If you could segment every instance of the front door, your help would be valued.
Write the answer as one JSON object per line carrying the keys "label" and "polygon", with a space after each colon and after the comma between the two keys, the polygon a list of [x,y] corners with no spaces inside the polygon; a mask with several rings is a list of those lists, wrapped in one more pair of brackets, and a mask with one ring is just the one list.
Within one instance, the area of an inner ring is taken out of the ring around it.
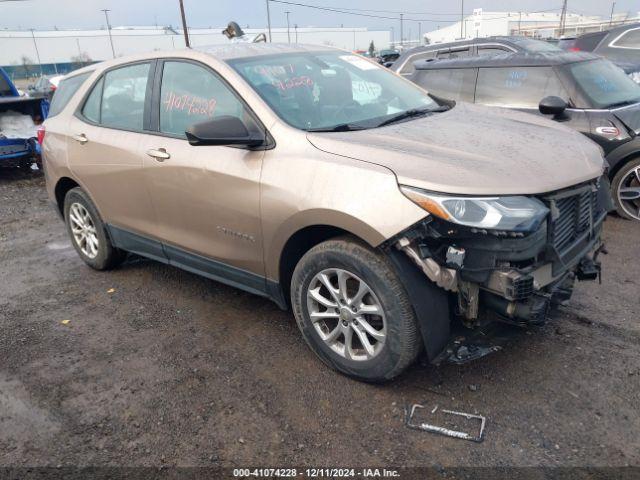
{"label": "front door", "polygon": [[[259,185],[264,151],[222,146],[193,146],[186,140],[185,131],[190,125],[223,115],[232,115],[242,119],[251,128],[258,128],[246,106],[216,73],[204,65],[190,61],[169,60],[159,63],[160,80],[156,104],[152,108],[152,126],[158,133],[146,136],[140,146],[140,152],[144,162],[146,181],[157,217],[156,235],[165,245],[165,251],[171,263],[215,277],[224,276],[226,281],[233,283],[263,282],[264,275],[259,200],[260,192]],[[263,286],[256,284],[254,289],[261,290]]]}

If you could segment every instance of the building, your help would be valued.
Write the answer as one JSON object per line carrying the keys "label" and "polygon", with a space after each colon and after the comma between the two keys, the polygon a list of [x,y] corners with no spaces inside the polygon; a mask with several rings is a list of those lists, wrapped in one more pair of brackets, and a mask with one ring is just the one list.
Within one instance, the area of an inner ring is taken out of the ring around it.
{"label": "building", "polygon": [[[107,29],[93,30],[14,31],[0,30],[0,65],[15,77],[38,76],[41,68],[34,66],[41,63],[45,74],[64,73],[89,61],[100,61],[118,56],[151,51],[184,48],[185,44],[182,30],[166,27],[115,27],[111,29],[111,41]],[[288,32],[286,28],[272,28],[272,42],[293,42],[334,46],[348,50],[367,50],[372,40],[377,48],[387,48],[390,43],[390,31],[371,31],[366,28],[321,28],[292,26]],[[228,39],[221,33],[224,27],[208,29],[189,29],[191,46],[201,46],[228,43]],[[266,29],[256,29],[246,28],[245,33],[249,36],[267,33]]]}
{"label": "building", "polygon": [[[462,39],[470,39],[478,37],[513,35],[524,35],[536,38],[560,38],[560,13],[548,12],[529,13],[525,12],[485,12],[477,9],[475,14],[465,17],[463,21],[424,34],[425,43],[444,43]],[[615,25],[640,21],[640,15],[622,14],[614,15],[613,19],[582,15],[573,13],[567,13],[565,23],[565,35],[573,35],[606,29],[610,24]]]}

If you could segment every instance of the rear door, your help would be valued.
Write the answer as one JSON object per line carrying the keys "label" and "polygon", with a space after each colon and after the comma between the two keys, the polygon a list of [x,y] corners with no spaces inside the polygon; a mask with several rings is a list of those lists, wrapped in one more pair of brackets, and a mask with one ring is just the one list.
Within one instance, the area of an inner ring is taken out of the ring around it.
{"label": "rear door", "polygon": [[[140,147],[148,117],[152,77],[155,65],[154,60],[118,66],[105,72],[90,90],[76,115],[71,117],[69,125],[68,151],[69,167],[96,204],[104,221],[114,226],[147,236],[153,232],[156,220],[144,179],[144,165]],[[161,257],[161,250],[156,248],[156,253]]]}
{"label": "rear door", "polygon": [[[172,59],[159,62],[155,84],[151,128],[156,134],[146,136],[138,146],[145,168],[145,181],[150,193],[157,216],[155,235],[163,241],[169,261],[185,268],[215,275],[224,270],[225,281],[246,283],[263,281],[243,272],[263,275],[262,243],[259,201],[260,179],[264,149],[260,150],[222,146],[191,146],[184,133],[190,125],[223,115],[237,116],[251,129],[262,129],[252,113],[231,87],[212,68],[189,60]],[[226,264],[236,268],[231,270],[225,269]],[[254,285],[257,291],[264,285]]]}

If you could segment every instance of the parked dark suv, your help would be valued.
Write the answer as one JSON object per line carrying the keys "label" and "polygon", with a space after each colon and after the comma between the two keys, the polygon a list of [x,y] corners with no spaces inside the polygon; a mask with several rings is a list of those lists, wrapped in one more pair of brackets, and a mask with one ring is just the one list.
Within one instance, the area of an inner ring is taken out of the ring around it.
{"label": "parked dark suv", "polygon": [[559,48],[551,43],[519,36],[496,36],[483,38],[422,46],[411,49],[403,53],[395,62],[391,69],[404,76],[410,76],[414,70],[413,63],[422,60],[439,60],[453,58],[462,58],[480,56],[490,56],[508,53],[523,52],[535,53],[546,52],[561,52]]}
{"label": "parked dark suv", "polygon": [[560,48],[568,51],[575,52],[581,51],[586,52],[591,52],[598,55],[603,56],[622,68],[636,83],[640,83],[640,23],[636,23],[613,28],[607,31],[587,33],[576,38],[568,39],[563,39],[559,44]]}
{"label": "parked dark suv", "polygon": [[410,79],[438,97],[500,107],[504,107],[546,115],[579,131],[598,143],[603,149],[610,166],[609,176],[612,181],[612,192],[618,213],[623,217],[640,221],[640,112],[640,86],[635,83],[619,68],[607,60],[587,53],[525,54],[514,53],[490,57],[481,57],[435,61],[420,61],[415,63],[415,70]]}

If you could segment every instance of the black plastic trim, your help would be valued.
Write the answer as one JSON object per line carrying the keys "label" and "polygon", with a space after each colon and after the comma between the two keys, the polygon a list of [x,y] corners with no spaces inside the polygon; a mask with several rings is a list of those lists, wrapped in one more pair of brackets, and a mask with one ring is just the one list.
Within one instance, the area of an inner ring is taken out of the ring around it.
{"label": "black plastic trim", "polygon": [[287,310],[287,305],[281,285],[277,282],[266,278],[260,275],[185,250],[112,225],[107,225],[107,229],[113,244],[117,248],[174,266],[185,270],[269,299],[273,301],[281,308]]}
{"label": "black plastic trim", "polygon": [[431,363],[435,359],[444,351],[448,344],[451,336],[451,315],[449,305],[449,299],[447,293],[428,280],[424,274],[411,261],[404,253],[390,246],[387,253],[408,295],[416,316],[428,359]]}

